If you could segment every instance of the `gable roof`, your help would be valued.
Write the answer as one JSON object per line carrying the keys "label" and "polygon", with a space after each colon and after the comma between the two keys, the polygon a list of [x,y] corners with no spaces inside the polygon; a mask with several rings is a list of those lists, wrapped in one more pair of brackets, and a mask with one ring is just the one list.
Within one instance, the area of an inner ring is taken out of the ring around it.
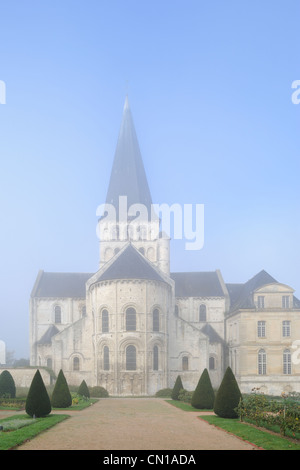
{"label": "gable roof", "polygon": [[129,279],[145,279],[166,282],[162,276],[138,250],[130,244],[128,244],[123,251],[118,253],[110,266],[101,273],[95,282],[106,280]]}
{"label": "gable roof", "polygon": [[181,272],[171,273],[170,276],[175,282],[175,297],[224,297],[224,292],[218,275],[215,271],[213,272]]}
{"label": "gable roof", "polygon": [[85,298],[86,294],[86,286],[85,288],[86,281],[95,273],[60,273],[40,271],[37,278],[35,285],[31,294],[31,297],[62,298]]}

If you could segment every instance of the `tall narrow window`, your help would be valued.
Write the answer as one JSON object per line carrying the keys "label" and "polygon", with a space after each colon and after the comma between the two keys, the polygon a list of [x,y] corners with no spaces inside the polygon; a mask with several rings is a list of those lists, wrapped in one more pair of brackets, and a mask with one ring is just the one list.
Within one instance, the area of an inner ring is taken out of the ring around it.
{"label": "tall narrow window", "polygon": [[266,373],[266,353],[264,349],[260,349],[258,353],[258,371],[259,375],[265,375]]}
{"label": "tall narrow window", "polygon": [[285,349],[283,353],[283,373],[286,374],[291,374],[291,353],[289,349]]}
{"label": "tall narrow window", "polygon": [[282,324],[282,333],[283,337],[288,337],[292,334],[291,333],[290,321],[283,321]]}
{"label": "tall narrow window", "polygon": [[135,309],[130,307],[126,311],[126,331],[135,331],[136,329],[136,313]]}
{"label": "tall narrow window", "polygon": [[159,311],[158,309],[154,309],[153,314],[153,330],[154,332],[158,332],[159,330]]}
{"label": "tall narrow window", "polygon": [[61,307],[59,306],[55,306],[55,323],[61,323]]}
{"label": "tall narrow window", "polygon": [[257,328],[258,328],[257,332],[258,330],[258,337],[265,337],[266,335],[266,322],[264,321],[258,321]]}
{"label": "tall narrow window", "polygon": [[179,309],[178,305],[175,305],[175,312],[174,310],[175,316],[177,316],[179,315]]}
{"label": "tall narrow window", "polygon": [[106,333],[109,332],[109,317],[108,312],[105,308],[103,311],[102,309],[102,333]]}
{"label": "tall narrow window", "polygon": [[215,358],[211,356],[210,358],[209,356],[209,370],[214,370],[215,368]]}
{"label": "tall narrow window", "polygon": [[153,370],[158,370],[158,346],[154,346],[153,351]]}
{"label": "tall narrow window", "polygon": [[206,322],[206,306],[207,305],[201,304],[199,310],[199,321],[202,322]]}
{"label": "tall narrow window", "polygon": [[86,306],[83,306],[82,309],[81,314],[82,312],[82,317],[86,316]]}
{"label": "tall narrow window", "polygon": [[257,303],[257,307],[261,309],[264,308],[264,296],[258,296]]}
{"label": "tall narrow window", "polygon": [[289,297],[288,295],[284,295],[283,297],[282,295],[282,308],[289,308]]}
{"label": "tall narrow window", "polygon": [[47,367],[48,368],[52,369],[52,358],[47,358],[47,363],[46,361]]}
{"label": "tall narrow window", "polygon": [[74,357],[73,362],[73,370],[75,371],[79,371],[80,367],[79,357],[78,359],[78,357]]}
{"label": "tall narrow window", "polygon": [[188,370],[188,356],[183,356],[182,359],[182,370],[184,371]]}
{"label": "tall narrow window", "polygon": [[109,350],[108,346],[104,346],[103,353],[103,368],[104,370],[108,370],[110,369],[109,358]]}
{"label": "tall narrow window", "polygon": [[126,349],[126,370],[136,370],[136,350],[135,346],[131,345],[129,345]]}

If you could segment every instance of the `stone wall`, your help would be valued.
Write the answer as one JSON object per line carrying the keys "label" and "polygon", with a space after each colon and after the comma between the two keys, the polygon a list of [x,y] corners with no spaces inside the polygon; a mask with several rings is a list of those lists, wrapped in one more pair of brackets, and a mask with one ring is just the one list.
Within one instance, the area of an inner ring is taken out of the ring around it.
{"label": "stone wall", "polygon": [[[15,383],[16,387],[24,387],[29,388],[31,384],[33,378],[35,374],[37,369],[31,368],[6,368],[2,367],[4,368],[0,368],[0,373],[5,370],[9,371],[13,378]],[[51,381],[50,375],[48,371],[44,369],[40,368],[42,369],[39,369],[41,375],[45,386],[50,385]]]}

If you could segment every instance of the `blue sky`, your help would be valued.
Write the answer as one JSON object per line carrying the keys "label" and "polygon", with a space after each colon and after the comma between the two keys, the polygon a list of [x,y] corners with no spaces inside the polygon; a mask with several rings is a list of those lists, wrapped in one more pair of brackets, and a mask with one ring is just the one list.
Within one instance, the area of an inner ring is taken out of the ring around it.
{"label": "blue sky", "polygon": [[220,269],[226,282],[245,282],[263,268],[279,281],[291,285],[300,297],[299,256],[299,182],[300,106],[292,103],[292,81],[300,79],[299,60],[299,1],[241,0],[180,0],[108,0],[0,0],[0,79],[6,83],[6,104],[0,104],[1,262],[0,266],[1,290],[0,337],[17,358],[29,356],[29,298],[38,270],[94,272],[98,269],[99,253],[96,231],[96,209],[105,199],[126,93],[128,94],[137,133],[154,203],[205,204],[205,241],[203,249],[197,252],[184,250],[184,240],[171,242],[171,270],[176,271],[207,271]]}

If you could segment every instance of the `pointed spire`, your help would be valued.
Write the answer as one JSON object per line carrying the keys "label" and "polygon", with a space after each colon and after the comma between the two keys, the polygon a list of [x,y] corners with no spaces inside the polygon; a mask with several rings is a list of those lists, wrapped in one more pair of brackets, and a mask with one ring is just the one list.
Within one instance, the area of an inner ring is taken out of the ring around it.
{"label": "pointed spire", "polygon": [[118,212],[119,196],[127,196],[127,202],[128,208],[133,204],[138,203],[143,204],[147,207],[149,215],[152,201],[150,192],[144,167],[136,134],[131,112],[128,97],[126,95],[123,111],[123,115],[118,139],[112,169],[110,181],[108,189],[106,202],[113,205]]}

